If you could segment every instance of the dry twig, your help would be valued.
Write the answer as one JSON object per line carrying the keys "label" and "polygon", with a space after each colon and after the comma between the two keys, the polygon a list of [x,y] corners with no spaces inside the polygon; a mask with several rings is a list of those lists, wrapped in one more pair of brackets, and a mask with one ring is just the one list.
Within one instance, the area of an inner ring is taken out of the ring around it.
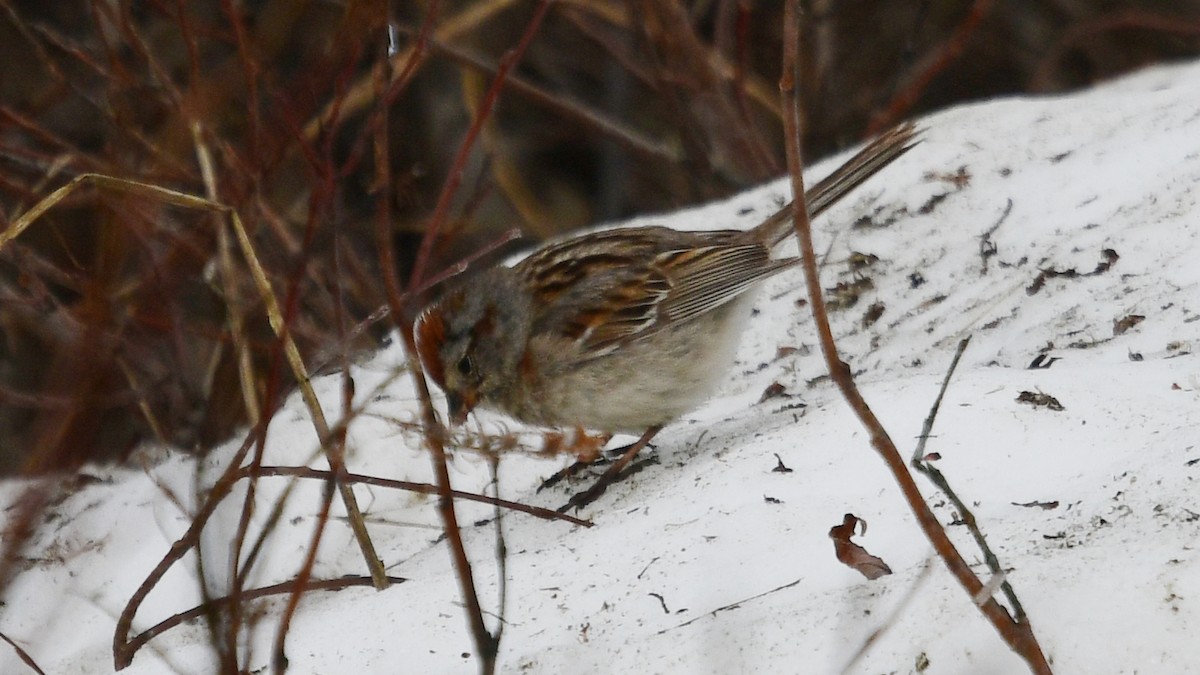
{"label": "dry twig", "polygon": [[795,202],[794,217],[811,309],[828,371],[845,399],[870,435],[871,443],[892,473],[919,525],[949,570],[972,598],[977,600],[981,611],[1013,651],[1025,659],[1031,671],[1040,675],[1052,672],[1028,621],[1017,621],[993,598],[980,599],[984,584],[967,564],[922,496],[894,443],[857,388],[849,365],[841,360],[832,333],[823,297],[806,205],[803,199],[804,187],[800,146],[800,107],[797,99],[798,61],[798,0],[788,0],[786,8],[783,68],[780,84],[785,109],[786,149]]}

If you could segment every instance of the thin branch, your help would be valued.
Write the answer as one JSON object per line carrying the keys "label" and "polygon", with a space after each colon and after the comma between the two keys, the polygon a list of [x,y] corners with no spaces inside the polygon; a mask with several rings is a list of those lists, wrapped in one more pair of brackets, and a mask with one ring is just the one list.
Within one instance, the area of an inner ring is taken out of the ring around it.
{"label": "thin branch", "polygon": [[962,56],[971,38],[975,34],[983,20],[991,11],[995,0],[975,0],[968,15],[956,28],[954,33],[941,44],[939,48],[920,63],[906,86],[897,92],[883,109],[873,117],[868,128],[868,134],[874,134],[894,124],[905,116],[928,89],[935,78]]}
{"label": "thin branch", "polygon": [[[919,525],[948,569],[972,598],[978,598],[985,586],[967,564],[922,496],[894,443],[857,388],[849,365],[841,360],[832,333],[822,291],[804,194],[800,140],[800,108],[796,84],[799,77],[798,50],[799,0],[788,0],[785,6],[783,64],[780,85],[785,111],[785,147],[795,200],[793,210],[796,230],[811,309],[828,371],[843,396],[870,435],[871,443],[892,473]],[[1028,622],[1018,622],[993,598],[989,597],[977,605],[1012,650],[1024,658],[1033,673],[1047,674],[1052,672]]]}
{"label": "thin branch", "polygon": [[[495,642],[499,643],[502,638],[504,629],[508,595],[507,572],[507,558],[508,554],[503,525],[503,512],[498,504],[494,508],[495,555],[497,564],[497,610],[496,614],[499,620],[494,635]],[[493,489],[498,501],[500,492],[499,469],[499,453],[491,453],[488,457]]]}
{"label": "thin branch", "polygon": [[415,286],[423,279],[437,235],[449,216],[450,203],[460,184],[467,160],[487,120],[496,106],[500,94],[506,84],[507,76],[521,60],[541,25],[548,9],[556,0],[541,0],[518,45],[501,58],[494,78],[480,105],[474,120],[460,144],[421,242],[410,277],[409,286]]}
{"label": "thin branch", "polygon": [[[302,596],[311,578],[321,542],[327,526],[335,492],[336,481],[334,472],[330,472],[329,476],[323,485],[321,504],[311,538],[306,550],[304,559],[299,572],[291,587],[286,606],[280,618],[272,653],[271,664],[272,671],[278,675],[286,672],[288,665],[285,646],[292,620],[298,608]],[[339,446],[344,444],[345,433],[342,432],[338,441]]]}
{"label": "thin branch", "polygon": [[[509,90],[560,115],[561,119],[573,122],[591,132],[608,137],[618,144],[648,160],[676,163],[680,161],[680,153],[666,143],[646,137],[639,131],[626,125],[622,122],[540,86],[514,74],[509,74],[507,82]],[[457,46],[434,39],[430,44],[433,51],[481,73],[496,77],[497,69],[482,59]]]}
{"label": "thin branch", "polygon": [[662,635],[669,632],[683,628],[705,618],[713,616],[723,611],[735,609],[744,604],[761,598],[783,590],[797,586],[804,579],[798,578],[793,581],[786,583],[766,591],[736,601],[722,606],[682,623],[672,627],[660,630],[656,635]]}
{"label": "thin branch", "polygon": [[10,645],[20,659],[38,675],[46,675],[45,671],[41,668],[31,656],[19,645],[2,632],[0,632],[0,639]]}
{"label": "thin branch", "polygon": [[[174,615],[145,630],[126,643],[130,657],[151,640],[159,635],[176,626],[209,613],[229,607],[233,604],[233,599],[230,595],[210,600],[189,610]],[[373,578],[366,576],[346,576],[335,579],[321,580],[310,580],[302,586],[304,591],[338,591],[348,588],[374,586]],[[246,602],[258,599],[293,592],[297,583],[295,579],[265,587],[245,590],[241,593],[239,602]],[[388,576],[389,585],[407,582],[407,578]],[[122,665],[118,662],[118,670],[129,664]]]}
{"label": "thin branch", "polygon": [[[458,500],[473,501],[527,514],[545,520],[560,520],[584,527],[593,527],[593,522],[552,510],[481,494],[451,489],[451,496]],[[360,474],[348,473],[344,478],[348,483],[369,485],[391,489],[399,489],[421,494],[439,494],[439,487],[432,484],[398,480]],[[328,478],[328,472],[307,467],[263,466],[257,470],[260,476],[286,476],[311,479],[324,480]]]}
{"label": "thin branch", "polygon": [[199,511],[193,518],[186,532],[172,544],[169,550],[133,593],[119,616],[114,630],[113,645],[114,669],[120,670],[130,665],[139,648],[151,637],[144,632],[130,639],[132,624],[138,610],[145,599],[171,567],[189,551],[197,546],[204,527],[218,506],[231,491],[241,475],[239,467],[255,440],[256,434],[250,433],[235,453],[225,471],[214,484]]}
{"label": "thin branch", "polygon": [[[411,322],[404,318],[404,304],[394,280],[387,284],[389,303],[405,343],[415,387],[417,391],[426,438],[439,490],[439,508],[464,602],[482,673],[493,673],[499,646],[499,638],[489,632],[484,622],[472,571],[462,540],[454,503],[444,444],[445,430],[435,416],[426,383],[419,365],[414,359],[416,352]],[[410,287],[418,285],[423,278],[437,234],[447,217],[451,199],[457,191],[466,160],[487,119],[495,106],[508,74],[519,62],[530,45],[554,0],[541,0],[517,46],[504,55],[500,61],[496,76],[483,99],[474,121],[460,145],[419,248],[409,282]]]}
{"label": "thin branch", "polygon": [[961,519],[983,554],[986,563],[994,578],[1001,580],[999,586],[1013,609],[1014,617],[1017,622],[1026,622],[1026,614],[1000,563],[998,558],[988,544],[971,510],[950,486],[943,473],[930,462],[925,460],[925,446],[931,432],[934,421],[951,378],[970,340],[970,336],[961,340],[943,381],[937,397],[924,423],[919,440],[911,460],[912,466],[923,474],[950,499]]}

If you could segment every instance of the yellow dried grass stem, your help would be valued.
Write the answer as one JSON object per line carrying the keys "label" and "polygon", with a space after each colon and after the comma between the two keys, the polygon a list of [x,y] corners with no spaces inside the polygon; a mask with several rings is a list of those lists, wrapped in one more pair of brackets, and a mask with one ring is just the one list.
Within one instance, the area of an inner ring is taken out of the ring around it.
{"label": "yellow dried grass stem", "polygon": [[[78,176],[43,199],[13,221],[9,228],[0,234],[0,251],[47,212],[85,184],[108,190],[145,197],[178,207],[216,213],[227,217],[266,309],[269,323],[282,342],[286,359],[299,386],[304,402],[309,411],[323,451],[335,475],[345,473],[344,465],[333,446],[333,439],[327,421],[311,383],[308,370],[282,316],[277,299],[252,243],[236,210],[218,202],[147,183],[88,172]],[[351,486],[339,479],[337,484],[351,526],[377,588],[388,586],[387,576],[368,533]],[[253,398],[251,383],[243,376],[243,398]]]}

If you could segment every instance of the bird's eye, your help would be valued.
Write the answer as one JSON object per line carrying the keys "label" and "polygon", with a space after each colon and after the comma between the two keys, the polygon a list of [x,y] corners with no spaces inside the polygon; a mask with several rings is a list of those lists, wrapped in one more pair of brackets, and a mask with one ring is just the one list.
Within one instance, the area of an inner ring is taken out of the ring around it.
{"label": "bird's eye", "polygon": [[457,362],[457,370],[464,376],[470,376],[474,369],[473,361],[469,355],[465,355]]}

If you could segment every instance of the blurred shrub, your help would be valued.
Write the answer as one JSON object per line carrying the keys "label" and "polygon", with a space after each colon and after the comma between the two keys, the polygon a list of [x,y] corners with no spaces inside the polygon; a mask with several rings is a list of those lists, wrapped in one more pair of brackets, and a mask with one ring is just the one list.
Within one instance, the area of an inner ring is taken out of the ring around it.
{"label": "blurred shrub", "polygon": [[[374,345],[387,326],[353,327],[384,302],[378,251],[393,246],[403,280],[449,171],[463,171],[449,223],[434,246],[433,269],[460,259],[515,225],[535,240],[591,223],[718,198],[783,173],[777,88],[783,3],[748,0],[562,0],[554,4],[506,86],[468,161],[458,168],[452,161],[504,55],[523,35],[537,4],[531,0],[490,0],[384,3],[280,0],[184,2],[180,0],[40,2],[2,0],[0,10],[0,215],[5,225],[74,175],[97,171],[203,196],[198,148],[212,153],[216,199],[240,212],[287,307],[290,328],[309,358],[330,368]],[[270,405],[286,387],[276,345],[247,276],[231,299],[217,282],[218,218],[131,196],[83,188],[0,252],[0,472],[71,468],[88,459],[118,458],[147,437],[201,450],[246,422],[229,327],[231,310],[246,320],[258,394]],[[1012,3],[812,0],[803,4],[805,140],[810,156],[825,154],[901,118],[966,99],[1080,87],[1149,63],[1193,56],[1200,44],[1200,0]]]}

